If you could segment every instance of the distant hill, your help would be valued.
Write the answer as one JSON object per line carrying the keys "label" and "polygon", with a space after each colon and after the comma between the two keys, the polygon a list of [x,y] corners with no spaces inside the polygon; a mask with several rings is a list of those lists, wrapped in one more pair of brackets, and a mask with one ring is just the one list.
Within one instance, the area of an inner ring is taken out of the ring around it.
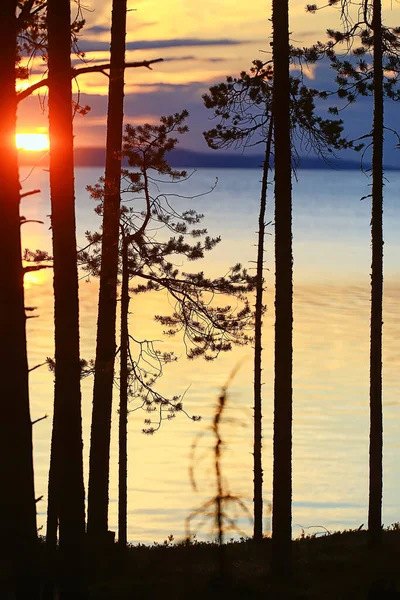
{"label": "distant hill", "polygon": [[[237,169],[242,168],[246,169],[259,168],[263,165],[263,155],[231,154],[216,151],[205,153],[182,149],[176,149],[169,154],[169,161],[172,167],[195,168],[232,168]],[[312,157],[300,157],[298,169],[325,169],[331,167],[338,170],[360,170],[360,160],[349,160],[332,158],[328,163],[320,158]],[[75,166],[86,167],[105,166],[105,150],[101,148],[87,148],[77,147],[75,151]],[[36,152],[19,152],[20,164],[46,166],[48,162],[48,157]],[[398,170],[400,166],[386,165],[386,170]],[[365,169],[371,167],[367,163],[363,163]],[[124,159],[124,165],[128,164]]]}

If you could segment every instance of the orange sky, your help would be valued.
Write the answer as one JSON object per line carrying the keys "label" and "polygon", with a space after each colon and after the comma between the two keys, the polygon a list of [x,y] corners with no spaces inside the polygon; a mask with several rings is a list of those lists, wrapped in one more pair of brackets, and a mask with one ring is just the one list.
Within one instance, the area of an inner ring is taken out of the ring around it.
{"label": "orange sky", "polygon": [[[271,38],[270,3],[254,0],[250,4],[235,0],[205,1],[198,3],[176,0],[163,3],[152,0],[128,0],[128,12],[127,61],[137,61],[162,57],[165,63],[155,65],[153,70],[143,69],[130,69],[126,76],[126,98],[125,107],[126,121],[132,122],[155,121],[162,114],[188,107],[192,117],[191,128],[197,136],[203,129],[197,121],[206,122],[208,117],[202,106],[201,96],[212,84],[224,80],[226,75],[234,75],[247,68],[256,57],[266,60],[271,57],[269,43]],[[100,74],[83,75],[74,89],[80,92],[82,104],[90,104],[93,110],[85,117],[76,117],[75,124],[76,146],[104,146],[106,108],[107,78]],[[81,35],[81,44],[86,53],[86,60],[89,64],[108,61],[108,54],[111,0],[86,0],[84,14],[87,24]],[[292,0],[290,4],[292,41],[300,46],[310,44],[325,37],[324,30],[338,24],[339,9],[327,9],[310,16],[305,11],[306,0]],[[19,118],[19,130],[24,132],[47,126],[47,116],[37,96],[21,103]],[[400,23],[400,5],[389,0],[383,0],[385,22]],[[41,77],[45,66],[38,62],[31,77],[31,83]]]}

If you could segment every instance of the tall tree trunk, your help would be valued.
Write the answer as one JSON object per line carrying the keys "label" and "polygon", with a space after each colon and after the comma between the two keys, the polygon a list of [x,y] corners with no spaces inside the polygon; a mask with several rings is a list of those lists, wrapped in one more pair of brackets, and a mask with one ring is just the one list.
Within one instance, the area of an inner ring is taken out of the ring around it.
{"label": "tall tree trunk", "polygon": [[29,403],[23,277],[21,254],[20,219],[20,190],[16,144],[15,140],[17,104],[15,85],[16,41],[17,26],[16,17],[17,4],[15,0],[3,0],[0,4],[0,36],[2,47],[2,63],[0,71],[0,149],[1,153],[0,168],[0,351],[0,388],[1,408],[0,431],[0,478],[3,488],[0,498],[0,513],[2,517],[2,540],[0,557],[2,568],[9,566],[10,585],[18,598],[38,598],[37,568],[35,558],[37,554],[36,509],[35,505],[32,448],[32,430]]}
{"label": "tall tree trunk", "polygon": [[54,410],[49,491],[55,494],[55,498],[49,498],[50,504],[58,512],[60,549],[62,564],[61,598],[84,598],[82,587],[83,549],[85,527],[80,378],[78,283],[75,223],[75,206],[71,79],[70,0],[48,0],[47,7],[49,80],[50,179],[51,203],[51,217],[53,237],[55,316],[55,387]]}
{"label": "tall tree trunk", "polygon": [[102,248],[98,316],[93,405],[91,435],[88,507],[88,533],[98,538],[106,539],[108,527],[109,471],[112,400],[114,374],[118,251],[120,207],[120,191],[124,82],[125,45],[127,0],[113,0],[111,36],[111,61],[107,129],[107,140]]}
{"label": "tall tree trunk", "polygon": [[372,249],[371,299],[370,360],[370,443],[369,466],[370,471],[369,490],[369,512],[368,517],[369,541],[371,546],[379,546],[381,539],[382,513],[382,477],[383,473],[382,460],[383,432],[382,401],[382,310],[383,288],[383,128],[384,122],[383,93],[382,25],[381,0],[373,0],[373,17],[372,26],[374,38],[374,55],[373,60],[374,82],[374,104],[372,149],[372,210],[371,227]]}
{"label": "tall tree trunk", "polygon": [[272,537],[272,566],[275,574],[290,574],[292,565],[291,546],[292,457],[292,329],[293,325],[292,242],[291,162],[290,124],[289,33],[289,0],[273,0],[273,56],[274,68],[273,101],[275,164],[275,271],[276,282],[275,305],[275,381],[274,385],[273,502]]}
{"label": "tall tree trunk", "polygon": [[128,326],[129,304],[129,283],[128,260],[128,239],[123,233],[122,262],[121,310],[120,354],[120,396],[119,419],[119,493],[118,516],[118,538],[119,544],[122,549],[126,549],[127,539],[127,428],[128,406],[128,357],[129,335]]}
{"label": "tall tree trunk", "polygon": [[263,496],[262,445],[262,396],[261,392],[262,386],[261,378],[262,370],[262,326],[263,304],[263,287],[264,281],[263,274],[265,230],[265,220],[267,197],[268,174],[270,167],[270,162],[273,126],[273,121],[271,116],[266,146],[265,157],[264,161],[260,205],[258,237],[256,299],[255,308],[255,342],[254,365],[254,447],[253,451],[254,463],[254,529],[253,534],[255,542],[263,539]]}

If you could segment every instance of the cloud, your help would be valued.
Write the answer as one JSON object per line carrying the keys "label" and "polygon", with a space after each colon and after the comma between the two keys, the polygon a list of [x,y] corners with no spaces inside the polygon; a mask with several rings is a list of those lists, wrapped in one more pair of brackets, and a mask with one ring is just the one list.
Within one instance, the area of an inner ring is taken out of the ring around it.
{"label": "cloud", "polygon": [[192,55],[188,55],[186,56],[181,56],[165,58],[164,57],[163,62],[186,61],[189,61],[198,60],[197,57],[196,57]]}
{"label": "cloud", "polygon": [[207,58],[205,57],[200,58],[192,55],[188,55],[186,56],[180,56],[165,58],[163,60],[164,64],[165,62],[184,61],[197,61],[213,63],[226,62],[227,60],[226,58],[218,57]]}
{"label": "cloud", "polygon": [[[158,84],[156,87],[148,84],[141,85],[141,93],[126,94],[124,107],[125,123],[130,122],[137,124],[147,122],[158,123],[161,115],[167,115],[187,109],[190,115],[188,120],[189,132],[182,138],[182,147],[194,150],[206,151],[207,147],[203,139],[202,132],[210,127],[209,117],[211,116],[202,103],[201,96],[208,88],[201,82],[183,85],[176,85]],[[91,110],[86,117],[75,117],[74,124],[76,146],[104,146],[106,121],[107,100],[105,96],[87,94],[83,93],[79,102],[91,106]]]}
{"label": "cloud", "polygon": [[316,76],[317,65],[313,64],[304,64],[300,66],[295,64],[291,64],[290,66],[290,70],[296,72],[296,76],[300,74],[305,76],[306,77],[310,80],[315,80]]}
{"label": "cloud", "polygon": [[[177,38],[173,39],[143,40],[127,42],[126,47],[127,50],[139,50],[160,49],[171,48],[194,47],[217,46],[235,46],[249,43],[250,42],[227,38],[217,39],[183,38]],[[109,42],[105,41],[89,40],[79,40],[79,46],[80,50],[85,52],[104,51],[109,50]]]}
{"label": "cloud", "polygon": [[105,34],[105,33],[110,34],[110,28],[106,26],[99,25],[95,25],[88,28],[85,28],[84,33],[89,36],[93,36]]}
{"label": "cloud", "polygon": [[[84,32],[83,32],[85,36],[93,37],[98,35],[102,36],[105,35],[110,36],[110,27],[103,25],[94,25],[90,27],[85,27]],[[142,29],[146,27],[151,27],[157,25],[158,23],[157,21],[153,21],[145,22],[135,21],[135,31]]]}
{"label": "cloud", "polygon": [[[207,80],[195,79],[191,82],[180,82],[175,83],[161,80],[161,73],[154,72],[154,80],[143,81],[133,81],[126,86],[125,107],[126,122],[157,122],[160,116],[188,109],[190,115],[188,122],[190,131],[182,140],[182,147],[199,151],[207,151],[207,147],[201,133],[215,125],[215,121],[211,120],[212,112],[204,108],[201,96],[208,91],[210,86],[225,79],[218,74],[211,71]],[[91,106],[91,112],[85,117],[76,117],[74,123],[77,146],[104,146],[107,108],[107,95],[98,93],[81,88],[80,104]],[[339,115],[344,121],[350,139],[368,133],[371,127],[372,103],[371,98],[361,98]],[[38,97],[31,97],[23,101],[19,107],[19,127],[27,129],[47,125],[47,115],[43,113]],[[333,72],[328,61],[320,61],[314,68],[312,86],[321,89],[331,90],[335,88]],[[385,101],[386,126],[395,128],[398,120],[398,105],[390,101]],[[392,150],[396,144],[396,139],[387,134],[387,162],[394,165],[398,160],[398,151]],[[336,104],[335,97],[325,100],[316,99],[317,110],[321,116],[327,116],[328,107]],[[197,65],[211,59],[196,58],[188,53],[186,60],[195,60]],[[344,153],[343,158],[356,159],[353,152]],[[199,75],[195,71],[194,78]]]}
{"label": "cloud", "polygon": [[301,31],[296,31],[295,36],[297,45],[301,45],[303,43],[304,39],[310,39],[315,40],[326,37],[325,32],[323,32],[315,30],[303,30]]}

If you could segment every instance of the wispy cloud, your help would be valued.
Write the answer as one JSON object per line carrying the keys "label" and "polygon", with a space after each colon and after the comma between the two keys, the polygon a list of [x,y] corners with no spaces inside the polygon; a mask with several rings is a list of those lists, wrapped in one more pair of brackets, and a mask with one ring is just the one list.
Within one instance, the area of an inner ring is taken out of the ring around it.
{"label": "wispy cloud", "polygon": [[163,62],[187,61],[198,61],[212,63],[226,62],[227,60],[226,58],[218,57],[206,58],[208,57],[199,57],[191,55],[186,55],[188,56],[180,56],[165,58],[164,57]]}
{"label": "wispy cloud", "polygon": [[[144,50],[170,48],[194,47],[217,46],[233,46],[245,44],[249,42],[228,38],[214,39],[186,38],[176,38],[174,39],[143,40],[127,42],[126,47],[127,50]],[[109,45],[108,41],[88,40],[82,39],[79,43],[80,50],[87,52],[109,50]]]}
{"label": "wispy cloud", "polygon": [[[105,25],[94,25],[90,27],[85,27],[84,32],[85,37],[93,37],[98,35],[103,36],[110,36],[110,27]],[[142,29],[147,27],[151,27],[159,23],[156,21],[150,21],[146,22],[146,21],[141,22],[136,20],[135,25],[135,33],[138,29]]]}

